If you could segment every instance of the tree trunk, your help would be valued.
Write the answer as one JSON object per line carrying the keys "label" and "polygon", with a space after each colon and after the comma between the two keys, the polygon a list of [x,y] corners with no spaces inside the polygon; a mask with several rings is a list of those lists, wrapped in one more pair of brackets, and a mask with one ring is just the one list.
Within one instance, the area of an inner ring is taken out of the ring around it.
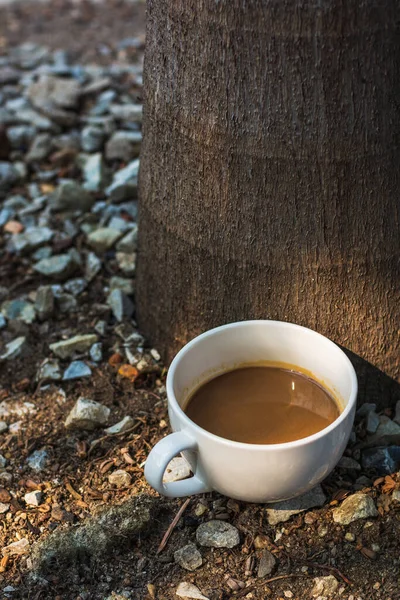
{"label": "tree trunk", "polygon": [[400,4],[397,0],[322,0],[315,2],[300,0],[149,0],[144,80],[145,90],[144,131],[140,179],[139,255],[137,279],[138,324],[167,360],[186,342],[204,330],[223,323],[251,318],[289,320],[321,332],[351,352],[359,373],[361,398],[379,401],[381,406],[390,404],[399,393],[399,340],[400,306],[399,281],[400,51],[399,38]]}

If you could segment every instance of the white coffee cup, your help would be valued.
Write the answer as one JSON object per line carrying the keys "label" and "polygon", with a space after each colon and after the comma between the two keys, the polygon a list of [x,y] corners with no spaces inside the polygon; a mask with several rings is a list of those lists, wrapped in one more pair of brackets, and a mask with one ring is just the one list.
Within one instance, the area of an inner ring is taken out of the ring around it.
{"label": "white coffee cup", "polygon": [[[352,428],[356,406],[357,378],[351,362],[341,349],[327,338],[311,330],[295,324],[270,320],[257,320],[232,323],[207,331],[194,339],[181,349],[172,362],[167,377],[167,392],[170,423],[174,432],[157,443],[150,453],[145,466],[145,478],[160,494],[170,497],[180,497],[214,490],[234,499],[252,502],[271,502],[290,498],[306,492],[326,477],[338,462],[345,448]],[[286,363],[310,373],[334,395],[342,409],[337,419],[326,428],[306,438],[279,444],[252,444],[236,442],[216,436],[195,424],[185,413],[183,408],[190,394],[202,384],[217,375],[234,367],[266,360],[273,364]],[[194,477],[164,484],[163,477],[168,464],[179,452],[183,454],[191,466]]]}

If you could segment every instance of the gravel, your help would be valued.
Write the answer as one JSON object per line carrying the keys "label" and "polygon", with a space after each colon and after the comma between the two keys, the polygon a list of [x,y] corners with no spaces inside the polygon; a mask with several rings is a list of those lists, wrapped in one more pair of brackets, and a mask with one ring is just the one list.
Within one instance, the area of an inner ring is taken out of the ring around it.
{"label": "gravel", "polygon": [[196,539],[200,546],[204,546],[218,548],[232,548],[238,545],[240,541],[239,530],[229,523],[217,520],[211,520],[199,526],[196,532]]}
{"label": "gravel", "polygon": [[340,507],[333,509],[333,520],[337,523],[343,525],[347,525],[359,519],[364,519],[378,516],[378,512],[375,506],[373,499],[369,496],[362,493],[356,493],[344,500]]}

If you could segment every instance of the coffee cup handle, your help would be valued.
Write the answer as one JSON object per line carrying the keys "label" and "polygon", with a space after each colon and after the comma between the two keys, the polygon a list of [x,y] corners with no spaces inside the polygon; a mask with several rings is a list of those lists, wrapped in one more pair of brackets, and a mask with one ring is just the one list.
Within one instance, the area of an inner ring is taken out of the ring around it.
{"label": "coffee cup handle", "polygon": [[146,479],[151,486],[163,496],[172,497],[183,497],[210,491],[209,487],[201,477],[196,473],[190,478],[179,481],[166,483],[163,482],[163,477],[169,462],[181,452],[185,450],[197,451],[198,449],[196,441],[182,430],[171,434],[162,439],[154,446],[149,455],[146,462],[144,472]]}

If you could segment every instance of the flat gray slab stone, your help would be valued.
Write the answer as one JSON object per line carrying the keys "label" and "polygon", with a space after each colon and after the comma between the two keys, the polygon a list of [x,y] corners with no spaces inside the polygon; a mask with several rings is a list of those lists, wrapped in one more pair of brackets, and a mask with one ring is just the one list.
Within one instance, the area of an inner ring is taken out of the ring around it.
{"label": "flat gray slab stone", "polygon": [[326,497],[320,485],[318,485],[309,491],[301,495],[291,499],[271,504],[266,508],[267,518],[270,525],[275,525],[279,523],[288,521],[292,516],[309,509],[322,506],[326,502]]}

